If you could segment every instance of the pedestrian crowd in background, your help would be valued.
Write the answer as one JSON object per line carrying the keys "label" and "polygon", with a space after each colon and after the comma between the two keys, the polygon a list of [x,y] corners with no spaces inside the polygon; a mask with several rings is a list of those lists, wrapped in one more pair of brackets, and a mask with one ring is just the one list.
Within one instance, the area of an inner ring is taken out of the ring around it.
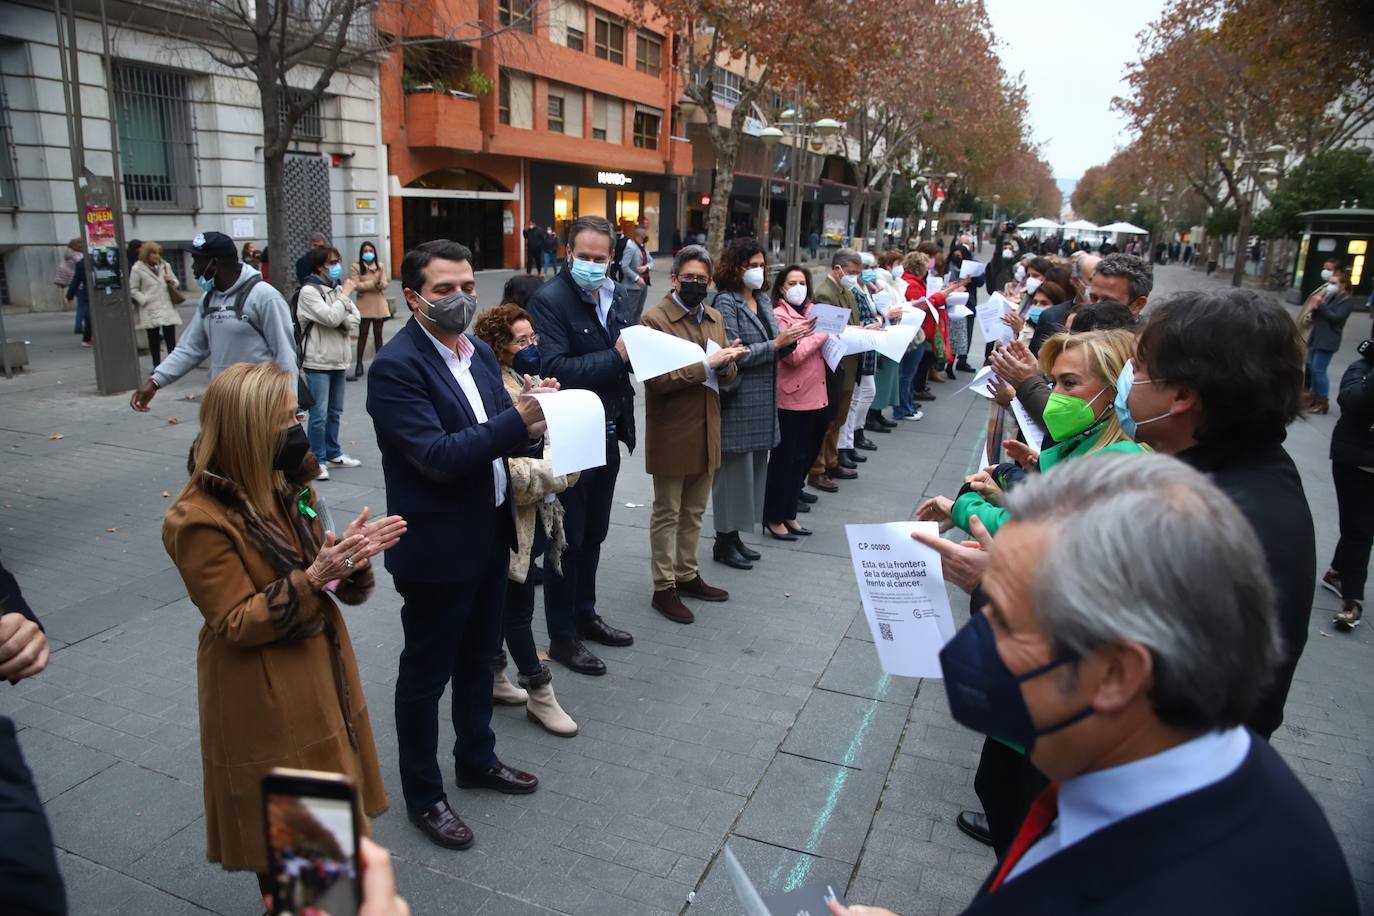
{"label": "pedestrian crowd in background", "polygon": [[[953,718],[986,738],[974,784],[983,810],[961,812],[956,827],[995,850],[999,862],[969,906],[972,913],[1066,912],[1087,892],[1114,913],[1187,909],[1355,913],[1353,881],[1320,808],[1266,742],[1278,727],[1307,632],[1317,582],[1341,596],[1338,628],[1359,626],[1374,525],[1374,340],[1363,341],[1335,396],[1342,413],[1330,446],[1342,539],[1319,581],[1312,516],[1284,436],[1301,413],[1329,410],[1328,367],[1354,305],[1346,265],[1332,260],[1296,323],[1280,304],[1244,289],[1153,297],[1153,269],[1143,250],[1059,253],[1001,226],[982,274],[967,270],[979,249],[973,235],[873,253],[837,248],[817,276],[799,264],[776,265],[757,239],[734,237],[718,261],[696,243],[676,250],[658,301],[648,302],[652,261],[642,229],[620,247],[611,222],[589,215],[570,224],[559,269],[545,282],[544,229],[528,226],[526,273],[507,282],[501,303],[479,315],[472,251],[455,241],[429,241],[406,253],[399,275],[410,318],[364,370],[367,333],[392,316],[376,246],[365,242],[351,265],[318,233],[296,268],[300,289],[289,304],[224,234],[204,232],[189,247],[203,299],[177,342],[177,283],[154,242],[140,245],[135,299],[155,368],[130,401],[136,410],[209,356],[211,376],[184,487],[164,520],[163,541],[204,621],[197,654],[208,857],[227,868],[253,870],[268,894],[257,778],[275,764],[346,773],[369,816],[387,809],[366,700],[339,605],[366,602],[380,555],[401,599],[404,639],[393,696],[405,814],[437,846],[467,849],[475,835],[450,805],[438,759],[439,699],[451,684],[456,786],[518,795],[537,791],[539,778],[501,763],[491,722],[493,703],[524,705],[531,724],[570,739],[579,727],[558,701],[530,625],[542,583],[550,660],[582,676],[609,674],[591,645],[632,646],[634,636],[603,618],[596,582],[622,455],[642,442],[653,485],[647,606],[680,625],[731,596],[702,577],[698,546],[708,504],[714,511],[713,561],[743,571],[768,561],[744,536],[796,541],[813,533],[797,517],[858,483],[866,458],[901,421],[918,422],[935,386],[968,372],[979,289],[1007,300],[1005,341],[983,349],[990,401],[1020,418],[990,451],[1007,457],[968,477],[959,493],[924,500],[917,516],[961,537],[912,536],[940,554],[944,578],[969,594],[969,621],[940,653]],[[367,394],[391,515],[363,511],[339,532],[316,485],[334,468],[358,465],[338,445],[348,368],[369,377]],[[605,463],[572,475],[553,474],[538,395],[566,388],[594,392],[605,410]],[[43,631],[10,578],[0,581],[0,677],[33,677],[47,662]],[[634,371],[623,330],[637,324],[703,347],[704,361],[643,381],[644,429],[636,429]],[[817,305],[841,309],[845,324],[878,334],[913,320],[918,327],[898,360],[871,350],[828,359]],[[79,296],[83,265],[75,239],[56,278]],[[390,877],[385,852],[367,845],[364,871]],[[388,912],[404,912],[393,885],[374,877]],[[835,916],[888,913],[832,903]]]}

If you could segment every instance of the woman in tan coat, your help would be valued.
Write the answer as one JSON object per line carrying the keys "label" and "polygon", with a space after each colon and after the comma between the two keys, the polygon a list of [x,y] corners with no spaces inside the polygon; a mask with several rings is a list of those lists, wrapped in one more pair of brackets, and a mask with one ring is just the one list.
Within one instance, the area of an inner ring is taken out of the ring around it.
{"label": "woman in tan coat", "polygon": [[[528,719],[562,738],[577,735],[578,725],[558,704],[551,685],[552,671],[538,656],[531,627],[534,605],[534,584],[528,577],[533,558],[547,549],[556,570],[566,545],[563,526],[563,506],[554,496],[576,483],[578,475],[554,475],[548,458],[508,458],[509,477],[516,509],[517,550],[511,553],[503,620],[503,637],[517,668],[519,688],[510,682],[505,672],[507,661],[504,651],[493,660],[493,701],[506,705],[526,705]],[[538,376],[540,369],[533,319],[522,307],[506,302],[478,316],[472,332],[490,346],[502,367],[502,380],[513,401],[522,393],[525,374]]]}
{"label": "woman in tan coat", "polygon": [[132,268],[130,282],[130,296],[135,308],[136,328],[146,332],[153,368],[157,367],[161,358],[161,344],[165,343],[168,355],[176,346],[175,328],[183,323],[175,307],[181,296],[178,283],[170,267],[162,258],[162,247],[155,241],[145,241],[139,247],[138,260]]}
{"label": "woman in tan coat", "polygon": [[350,604],[363,603],[374,585],[369,558],[392,546],[405,531],[405,521],[395,516],[369,521],[366,508],[338,540],[322,526],[311,485],[318,468],[296,416],[295,378],[270,364],[237,364],[221,372],[206,390],[201,410],[201,430],[191,450],[191,477],[164,520],[163,541],[204,621],[198,638],[197,667],[208,859],[231,870],[254,869],[267,889],[260,779],[269,769],[280,766],[341,772],[354,781],[363,811],[374,816],[387,808],[367,707],[346,625],[334,599]]}
{"label": "woman in tan coat", "polygon": [[360,247],[359,258],[351,267],[351,275],[356,291],[355,301],[362,318],[357,338],[356,366],[350,380],[361,378],[365,373],[363,362],[367,346],[369,328],[374,336],[374,352],[380,350],[383,344],[383,324],[390,316],[390,309],[385,294],[388,282],[388,276],[385,266],[378,258],[375,246],[370,242],[363,242]]}

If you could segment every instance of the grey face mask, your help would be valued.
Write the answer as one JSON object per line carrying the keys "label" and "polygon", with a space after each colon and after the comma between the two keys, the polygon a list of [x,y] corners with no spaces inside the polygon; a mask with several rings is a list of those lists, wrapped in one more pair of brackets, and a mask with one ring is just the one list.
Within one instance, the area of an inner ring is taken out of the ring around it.
{"label": "grey face mask", "polygon": [[461,333],[465,331],[475,315],[478,303],[475,297],[465,292],[460,291],[431,303],[417,292],[416,297],[427,306],[427,310],[420,313],[433,322],[440,328],[456,333]]}

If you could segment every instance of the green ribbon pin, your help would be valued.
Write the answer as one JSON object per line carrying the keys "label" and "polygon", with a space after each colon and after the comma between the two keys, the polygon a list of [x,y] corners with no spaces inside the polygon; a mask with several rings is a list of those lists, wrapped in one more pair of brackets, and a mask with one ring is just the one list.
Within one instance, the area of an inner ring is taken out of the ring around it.
{"label": "green ribbon pin", "polygon": [[311,507],[307,501],[311,491],[307,486],[301,490],[298,495],[297,500],[298,509],[301,514],[312,520],[317,519],[317,512]]}

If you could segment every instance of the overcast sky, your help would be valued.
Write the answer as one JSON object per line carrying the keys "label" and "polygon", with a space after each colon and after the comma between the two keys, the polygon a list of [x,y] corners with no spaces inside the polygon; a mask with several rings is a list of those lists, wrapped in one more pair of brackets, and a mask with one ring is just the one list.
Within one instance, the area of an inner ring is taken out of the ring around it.
{"label": "overcast sky", "polygon": [[985,0],[1005,70],[1012,75],[1021,73],[1028,89],[1029,117],[1033,133],[1057,178],[1076,181],[1089,166],[1105,163],[1126,139],[1122,118],[1110,109],[1111,98],[1125,93],[1125,67],[1137,57],[1137,33],[1158,16],[1164,5],[1163,0],[1145,0],[1124,4],[1070,0],[1049,5],[1028,3],[1023,0]]}

